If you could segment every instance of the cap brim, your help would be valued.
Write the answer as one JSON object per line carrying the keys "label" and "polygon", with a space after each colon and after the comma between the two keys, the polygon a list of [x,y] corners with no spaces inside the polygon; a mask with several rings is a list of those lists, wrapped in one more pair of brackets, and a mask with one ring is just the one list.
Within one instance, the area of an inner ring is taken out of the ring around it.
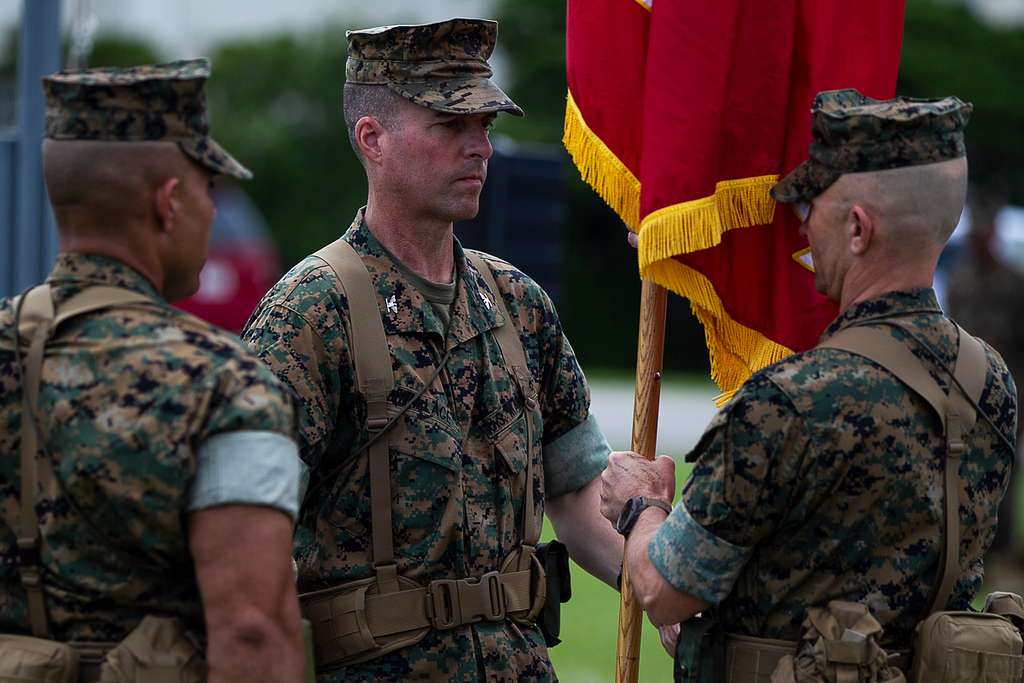
{"label": "cap brim", "polygon": [[771,195],[778,203],[790,204],[810,200],[823,192],[840,177],[841,173],[833,170],[813,160],[813,158],[803,162],[770,189]]}
{"label": "cap brim", "polygon": [[388,84],[391,89],[406,98],[422,106],[438,111],[459,114],[468,114],[498,112],[506,112],[516,116],[524,116],[524,111],[496,85],[487,78],[469,78],[410,83],[406,82]]}
{"label": "cap brim", "polygon": [[228,176],[243,180],[251,179],[254,175],[236,160],[215,141],[211,137],[186,140],[179,140],[179,144],[184,153],[217,174]]}

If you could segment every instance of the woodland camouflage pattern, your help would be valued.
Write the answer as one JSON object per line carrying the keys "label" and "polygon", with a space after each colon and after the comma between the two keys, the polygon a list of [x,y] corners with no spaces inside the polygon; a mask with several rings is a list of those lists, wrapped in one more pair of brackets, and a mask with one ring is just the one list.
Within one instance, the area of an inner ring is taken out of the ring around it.
{"label": "woodland camouflage pattern", "polygon": [[[236,430],[267,430],[294,437],[294,410],[278,380],[231,335],[170,306],[141,275],[118,262],[94,255],[61,254],[49,278],[57,305],[90,285],[112,285],[140,292],[153,299],[142,307],[109,309],[75,318],[61,326],[47,350],[43,371],[39,413],[49,452],[60,464],[59,474],[76,502],[121,550],[106,546],[71,509],[45,464],[39,463],[40,491],[38,503],[45,594],[53,637],[59,640],[119,641],[146,613],[180,617],[193,637],[201,639],[204,631],[200,599],[188,550],[185,522],[186,492],[197,468],[196,448],[211,435]],[[0,299],[0,454],[0,588],[0,633],[30,633],[27,606],[18,571],[16,531],[20,513],[20,420],[22,396],[15,369],[12,301]]]}
{"label": "woodland camouflage pattern", "polygon": [[475,19],[453,19],[448,21],[419,25],[385,26],[347,32],[348,54],[346,65],[346,83],[386,86],[407,99],[428,108],[448,113],[465,114],[503,111],[519,116],[524,112],[490,79],[492,71],[487,62],[493,50],[497,34],[497,22]]}
{"label": "woodland camouflage pattern", "polygon": [[[943,463],[947,452],[940,422],[927,403],[885,370],[860,356],[834,349],[817,349],[794,355],[755,374],[715,418],[687,460],[696,463],[681,498],[686,511],[708,533],[706,539],[694,543],[673,534],[685,512],[677,508],[649,546],[653,563],[675,587],[716,604],[726,632],[798,641],[807,608],[838,599],[866,604],[885,630],[881,644],[888,649],[908,649],[915,624],[925,613],[939,563],[943,517]],[[980,415],[960,460],[961,573],[947,609],[965,610],[982,582],[982,558],[995,533],[997,507],[1007,487],[1014,454]],[[944,368],[952,367],[959,343],[954,325],[941,314],[932,289],[890,293],[852,306],[831,324],[823,339],[848,325],[895,313],[940,355]],[[1017,417],[1015,385],[1001,357],[986,344],[988,373],[979,405],[1013,444]],[[901,331],[891,330],[894,337],[906,343],[947,392],[950,376]],[[734,557],[734,566],[725,568],[700,558]],[[736,582],[721,578],[739,572]]]}
{"label": "woodland camouflage pattern", "polygon": [[252,178],[252,174],[210,137],[205,95],[205,84],[211,70],[206,59],[193,59],[163,64],[121,68],[115,67],[61,72],[42,78],[46,101],[45,137],[57,140],[95,140],[137,142],[176,142],[185,154],[214,172],[242,179]]}
{"label": "woodland camouflage pattern", "polygon": [[[423,584],[435,579],[477,576],[500,568],[503,558],[520,545],[527,451],[523,402],[490,331],[500,323],[500,313],[483,279],[456,246],[457,287],[447,339],[441,319],[413,285],[404,278],[362,220],[361,210],[343,238],[360,254],[371,275],[391,352],[395,382],[389,405],[405,405],[428,379],[447,348],[453,351],[440,376],[396,425],[389,436],[395,554],[399,573]],[[373,576],[369,486],[365,400],[357,389],[347,327],[348,303],[332,270],[316,257],[301,261],[269,292],[248,323],[242,338],[298,393],[300,404],[300,453],[311,470],[310,488],[324,484],[305,500],[296,541],[300,593]],[[505,303],[519,331],[538,395],[543,425],[534,424],[533,463],[536,511],[542,514],[544,497],[570,492],[593,480],[607,464],[607,446],[599,458],[582,452],[560,466],[548,460],[552,444],[587,421],[590,401],[586,383],[550,300],[534,282],[508,264],[488,256]],[[319,677],[321,681],[423,680],[492,681],[550,680],[554,677],[539,628],[487,621],[450,630],[432,631],[417,645]],[[322,481],[340,465],[338,477]]]}
{"label": "woodland camouflage pattern", "polygon": [[853,89],[819,92],[812,106],[812,141],[808,159],[772,188],[771,194],[778,202],[789,203],[809,200],[823,192],[843,174],[883,170],[955,159],[965,155],[964,130],[974,106],[955,97],[936,99],[920,99],[901,97],[889,100],[874,100]]}

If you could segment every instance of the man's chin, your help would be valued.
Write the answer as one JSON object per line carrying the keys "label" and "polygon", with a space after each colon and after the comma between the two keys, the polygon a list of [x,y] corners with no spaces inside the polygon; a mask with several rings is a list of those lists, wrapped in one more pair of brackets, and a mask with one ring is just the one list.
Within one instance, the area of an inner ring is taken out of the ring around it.
{"label": "man's chin", "polygon": [[460,221],[471,220],[479,214],[479,202],[478,200],[471,203],[468,202],[462,205],[452,207],[451,216],[452,214],[451,221],[456,222]]}

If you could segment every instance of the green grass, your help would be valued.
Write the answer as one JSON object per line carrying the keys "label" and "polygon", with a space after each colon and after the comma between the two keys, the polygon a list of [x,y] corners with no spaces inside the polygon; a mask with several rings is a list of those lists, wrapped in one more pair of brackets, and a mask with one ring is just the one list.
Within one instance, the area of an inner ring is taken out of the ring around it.
{"label": "green grass", "polygon": [[[619,600],[618,593],[571,562],[572,586],[572,599],[561,608],[561,644],[550,650],[550,655],[559,679],[568,683],[606,682],[614,680]],[[645,617],[641,638],[641,650],[639,676],[640,683],[672,681],[672,661],[661,645],[657,631]],[[678,491],[690,469],[690,465],[679,463],[676,470]],[[552,538],[553,534],[549,525],[545,523],[544,540]]]}

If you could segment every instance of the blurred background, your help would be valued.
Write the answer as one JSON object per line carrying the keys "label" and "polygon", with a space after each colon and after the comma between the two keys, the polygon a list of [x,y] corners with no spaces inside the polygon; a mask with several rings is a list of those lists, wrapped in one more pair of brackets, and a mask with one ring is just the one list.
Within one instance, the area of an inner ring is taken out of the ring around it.
{"label": "blurred background", "polygon": [[[40,87],[22,75],[44,64],[42,73],[64,67],[127,65],[207,55],[214,65],[209,91],[212,132],[256,176],[241,186],[219,181],[213,243],[199,293],[181,306],[232,331],[239,331],[260,297],[287,267],[342,233],[365,198],[365,177],[347,142],[340,110],[345,58],[345,30],[390,23],[419,23],[463,15],[499,19],[499,42],[493,61],[497,81],[528,113],[524,119],[500,116],[492,135],[495,151],[479,217],[455,228],[464,245],[504,256],[540,282],[555,300],[568,335],[592,384],[594,411],[615,448],[628,448],[639,292],[635,254],[625,246],[625,227],[580,179],[560,143],[566,92],[564,55],[565,5],[551,0],[378,0],[371,2],[249,0],[0,0],[0,296],[8,296],[46,275],[55,249],[51,219],[38,180],[38,145],[43,110],[18,92]],[[1019,378],[1024,369],[1024,150],[1024,0],[908,0],[898,94],[926,97],[954,94],[976,106],[968,132],[972,203],[941,261],[937,290],[952,315],[1001,351]],[[703,332],[684,300],[670,298],[659,450],[680,457],[694,444],[715,408]],[[565,609],[563,640],[551,653],[563,681],[611,680],[617,595],[576,572],[573,601]],[[645,635],[641,680],[668,680],[668,661],[649,630]],[[1008,526],[991,567],[1020,565],[1015,536]],[[1013,507],[1007,517],[1019,519],[1024,511]]]}

